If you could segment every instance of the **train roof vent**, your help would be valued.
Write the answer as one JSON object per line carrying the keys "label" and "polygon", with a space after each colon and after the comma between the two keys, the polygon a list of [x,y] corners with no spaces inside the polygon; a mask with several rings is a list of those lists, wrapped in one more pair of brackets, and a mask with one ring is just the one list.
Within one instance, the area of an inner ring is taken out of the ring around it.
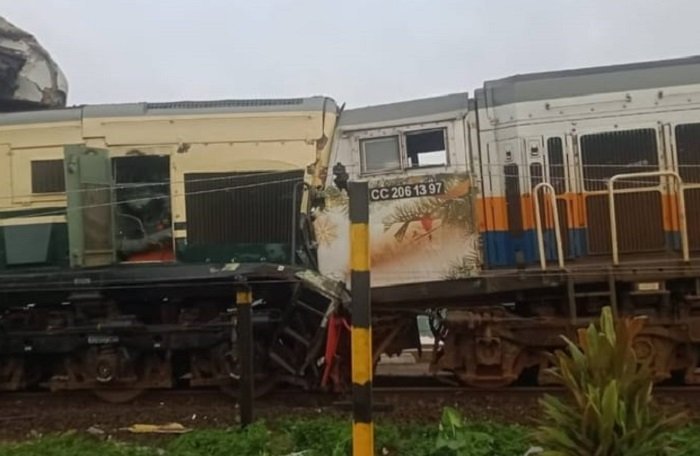
{"label": "train roof vent", "polygon": [[256,107],[277,106],[300,105],[304,102],[304,98],[291,98],[289,99],[261,99],[239,100],[225,100],[203,101],[184,101],[174,102],[146,103],[146,110],[176,109],[200,109],[223,108],[241,108]]}

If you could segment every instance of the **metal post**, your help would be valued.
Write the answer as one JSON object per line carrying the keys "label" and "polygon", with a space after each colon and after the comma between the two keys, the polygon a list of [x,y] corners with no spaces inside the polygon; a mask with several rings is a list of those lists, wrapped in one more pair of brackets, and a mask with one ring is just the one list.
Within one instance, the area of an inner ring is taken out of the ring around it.
{"label": "metal post", "polygon": [[372,417],[372,376],[373,360],[371,330],[371,308],[369,258],[369,199],[368,184],[364,182],[350,182],[348,188],[349,200],[349,212],[351,224],[351,264],[352,310],[351,353],[353,401],[353,456],[372,456],[374,452],[374,431]]}
{"label": "metal post", "polygon": [[252,291],[248,288],[237,290],[236,296],[237,314],[238,316],[236,328],[237,332],[238,354],[241,369],[240,374],[240,388],[239,395],[240,417],[241,427],[245,427],[253,422],[253,405],[254,393],[253,338],[252,315]]}
{"label": "metal post", "polygon": [[539,203],[538,193],[540,189],[550,190],[546,194],[550,194],[554,225],[558,264],[560,269],[564,269],[564,262],[563,247],[556,196],[556,192],[553,186],[545,181],[536,185],[532,191],[534,203],[536,227],[541,269],[546,271],[547,265],[544,245],[543,232],[541,218],[541,213]]}

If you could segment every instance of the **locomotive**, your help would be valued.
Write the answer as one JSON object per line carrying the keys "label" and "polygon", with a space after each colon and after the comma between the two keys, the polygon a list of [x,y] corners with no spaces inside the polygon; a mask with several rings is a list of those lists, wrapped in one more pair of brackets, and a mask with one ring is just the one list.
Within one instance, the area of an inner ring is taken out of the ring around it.
{"label": "locomotive", "polygon": [[235,347],[235,290],[243,286],[253,290],[256,380],[262,388],[282,382],[304,388],[342,388],[347,367],[347,321],[351,318],[348,199],[341,183],[347,179],[369,182],[374,357],[420,347],[419,318],[427,318],[434,342],[430,370],[451,373],[463,384],[478,387],[507,386],[523,378],[546,385],[549,352],[562,346],[561,334],[572,334],[607,305],[618,315],[648,315],[648,325],[634,343],[638,357],[650,364],[656,379],[698,383],[700,267],[700,110],[700,57],[681,59],[521,75],[489,82],[473,92],[346,110],[327,97],[101,105],[0,114],[0,370],[0,391],[32,388],[87,389],[110,401],[129,400],[148,388],[213,386],[234,390],[239,368]]}

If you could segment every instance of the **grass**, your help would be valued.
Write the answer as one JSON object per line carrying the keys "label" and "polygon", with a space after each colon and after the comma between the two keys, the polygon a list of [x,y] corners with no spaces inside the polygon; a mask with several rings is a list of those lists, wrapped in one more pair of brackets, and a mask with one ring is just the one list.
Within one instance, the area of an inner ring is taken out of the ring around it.
{"label": "grass", "polygon": [[[226,456],[284,456],[293,454],[297,456],[344,456],[350,454],[351,430],[349,421],[332,418],[315,418],[296,420],[286,419],[270,424],[259,422],[243,430],[235,428],[227,430],[197,430],[158,444],[145,445],[108,440],[77,433],[43,436],[21,442],[0,444],[0,456],[31,456],[35,455],[56,456],[193,456],[197,455]],[[377,453],[383,456],[399,455],[404,456],[442,456],[459,455],[460,453],[446,449],[437,449],[436,444],[440,432],[438,426],[414,425],[398,425],[383,423],[376,427],[375,438]],[[475,423],[465,426],[475,436],[491,436],[490,452],[473,454],[497,454],[501,456],[522,455],[527,446],[526,442],[527,434],[525,428],[487,423]]]}
{"label": "grass", "polygon": [[[224,456],[344,456],[350,454],[351,430],[349,422],[333,418],[315,418],[296,420],[286,419],[270,424],[259,422],[245,429],[197,430],[156,444],[130,443],[98,438],[78,433],[42,436],[21,442],[0,444],[0,456],[32,456],[36,455],[57,456],[191,456],[199,455]],[[487,422],[462,422],[455,428],[443,419],[442,425],[397,425],[390,423],[380,423],[376,429],[376,446],[378,455],[423,456],[490,456],[522,456],[530,445],[530,429],[513,425],[504,425]],[[678,456],[700,455],[700,426],[684,428],[673,434],[670,440],[673,446],[680,449]]]}

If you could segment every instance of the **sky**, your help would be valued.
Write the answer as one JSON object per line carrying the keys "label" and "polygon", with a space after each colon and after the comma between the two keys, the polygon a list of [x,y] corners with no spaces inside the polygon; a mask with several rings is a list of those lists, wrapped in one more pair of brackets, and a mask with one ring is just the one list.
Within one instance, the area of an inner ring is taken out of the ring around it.
{"label": "sky", "polygon": [[486,81],[523,73],[700,55],[700,0],[424,0],[257,0],[0,0],[0,15],[33,34],[61,66],[69,81],[69,104],[245,98],[267,98],[327,95],[349,108],[464,91],[472,92]]}

